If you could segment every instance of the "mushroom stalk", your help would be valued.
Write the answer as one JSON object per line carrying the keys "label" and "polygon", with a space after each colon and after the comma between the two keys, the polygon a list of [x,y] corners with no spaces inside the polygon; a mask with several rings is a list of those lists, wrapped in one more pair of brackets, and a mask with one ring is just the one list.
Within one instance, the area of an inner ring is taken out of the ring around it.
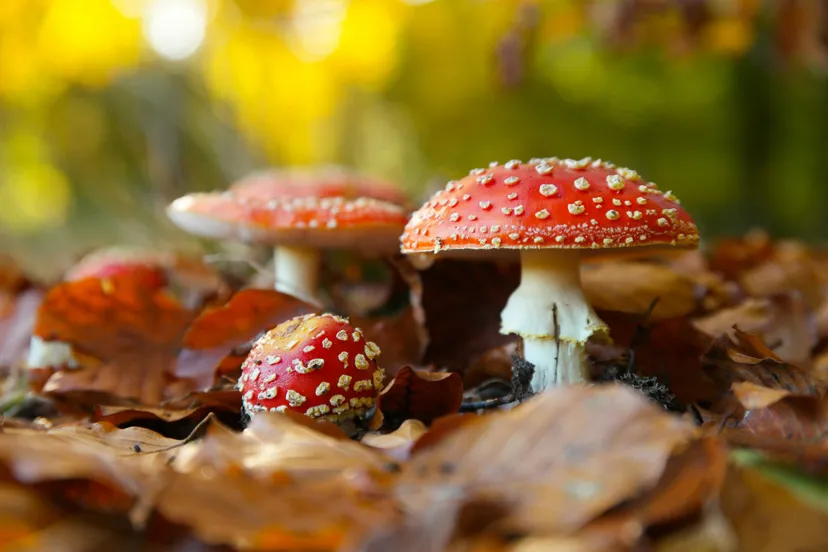
{"label": "mushroom stalk", "polygon": [[319,249],[283,245],[274,248],[275,290],[289,294],[316,305],[321,304],[316,294],[318,285],[318,278],[321,255]]}
{"label": "mushroom stalk", "polygon": [[582,290],[580,274],[580,252],[572,250],[521,250],[521,283],[511,296],[501,314],[501,334],[513,333],[523,337],[524,357],[536,367],[531,384],[534,392],[541,392],[548,388],[567,384],[584,383],[588,380],[589,365],[587,361],[584,345],[588,338],[595,333],[608,333],[608,328],[591,307]]}

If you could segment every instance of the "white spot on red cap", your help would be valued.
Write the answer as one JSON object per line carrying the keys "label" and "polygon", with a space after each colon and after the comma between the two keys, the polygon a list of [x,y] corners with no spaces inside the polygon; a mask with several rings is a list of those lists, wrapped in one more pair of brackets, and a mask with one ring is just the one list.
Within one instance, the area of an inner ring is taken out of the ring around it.
{"label": "white spot on red cap", "polygon": [[541,184],[539,190],[542,196],[548,197],[554,195],[557,191],[557,187],[553,184]]}
{"label": "white spot on red cap", "polygon": [[590,184],[587,180],[587,179],[583,177],[580,177],[574,181],[574,187],[579,190],[582,191],[588,190],[590,188]]}
{"label": "white spot on red cap", "polygon": [[606,178],[607,184],[610,189],[617,191],[622,189],[625,187],[625,183],[621,176],[617,175],[608,175]]}

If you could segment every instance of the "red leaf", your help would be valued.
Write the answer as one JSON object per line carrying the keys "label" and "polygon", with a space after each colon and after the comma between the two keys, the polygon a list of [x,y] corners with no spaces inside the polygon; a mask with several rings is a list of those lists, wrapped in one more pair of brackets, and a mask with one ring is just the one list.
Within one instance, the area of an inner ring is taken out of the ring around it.
{"label": "red leaf", "polygon": [[48,292],[38,312],[34,335],[44,341],[69,344],[76,368],[65,364],[50,367],[55,371],[45,384],[44,392],[58,396],[72,396],[77,402],[89,404],[134,402],[147,405],[156,405],[166,398],[178,396],[195,388],[194,382],[175,377],[172,371],[174,360],[180,348],[182,337],[194,315],[161,290],[150,291],[140,282],[127,275],[104,280],[86,279],[57,285]]}
{"label": "red leaf", "polygon": [[212,385],[216,375],[229,374],[239,370],[250,349],[243,347],[250,344],[259,334],[293,317],[314,312],[313,306],[291,296],[273,290],[259,289],[246,289],[234,294],[225,305],[206,310],[193,322],[184,337],[184,349],[179,356],[174,369],[174,374],[179,377],[194,378],[202,388]]}

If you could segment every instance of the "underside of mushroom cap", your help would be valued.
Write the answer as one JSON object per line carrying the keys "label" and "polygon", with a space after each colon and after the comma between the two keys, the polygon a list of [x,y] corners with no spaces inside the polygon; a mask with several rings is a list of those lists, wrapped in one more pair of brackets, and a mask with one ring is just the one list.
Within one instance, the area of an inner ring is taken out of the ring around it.
{"label": "underside of mushroom cap", "polygon": [[249,243],[349,249],[357,248],[382,252],[398,251],[398,238],[407,220],[403,207],[394,204],[369,198],[347,199],[340,197],[325,198],[305,197],[284,200],[241,198],[229,192],[219,193],[193,193],[178,199],[167,208],[167,215],[177,226],[194,235],[217,239],[228,239]]}

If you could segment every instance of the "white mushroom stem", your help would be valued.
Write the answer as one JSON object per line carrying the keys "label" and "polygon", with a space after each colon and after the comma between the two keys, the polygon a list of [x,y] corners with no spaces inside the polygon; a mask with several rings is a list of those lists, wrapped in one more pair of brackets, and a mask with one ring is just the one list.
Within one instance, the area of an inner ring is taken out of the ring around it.
{"label": "white mushroom stem", "polygon": [[548,388],[569,384],[583,383],[587,381],[589,367],[584,347],[588,338],[596,332],[608,333],[608,328],[591,307],[582,291],[580,275],[580,252],[571,250],[522,250],[521,255],[521,283],[511,296],[501,314],[501,333],[510,333],[519,335],[523,338],[524,358],[535,366],[535,372],[531,383],[533,391],[540,392]]}
{"label": "white mushroom stem", "polygon": [[320,306],[321,302],[317,297],[319,269],[321,254],[319,249],[282,245],[274,248],[275,289],[283,293],[289,294],[315,305]]}

